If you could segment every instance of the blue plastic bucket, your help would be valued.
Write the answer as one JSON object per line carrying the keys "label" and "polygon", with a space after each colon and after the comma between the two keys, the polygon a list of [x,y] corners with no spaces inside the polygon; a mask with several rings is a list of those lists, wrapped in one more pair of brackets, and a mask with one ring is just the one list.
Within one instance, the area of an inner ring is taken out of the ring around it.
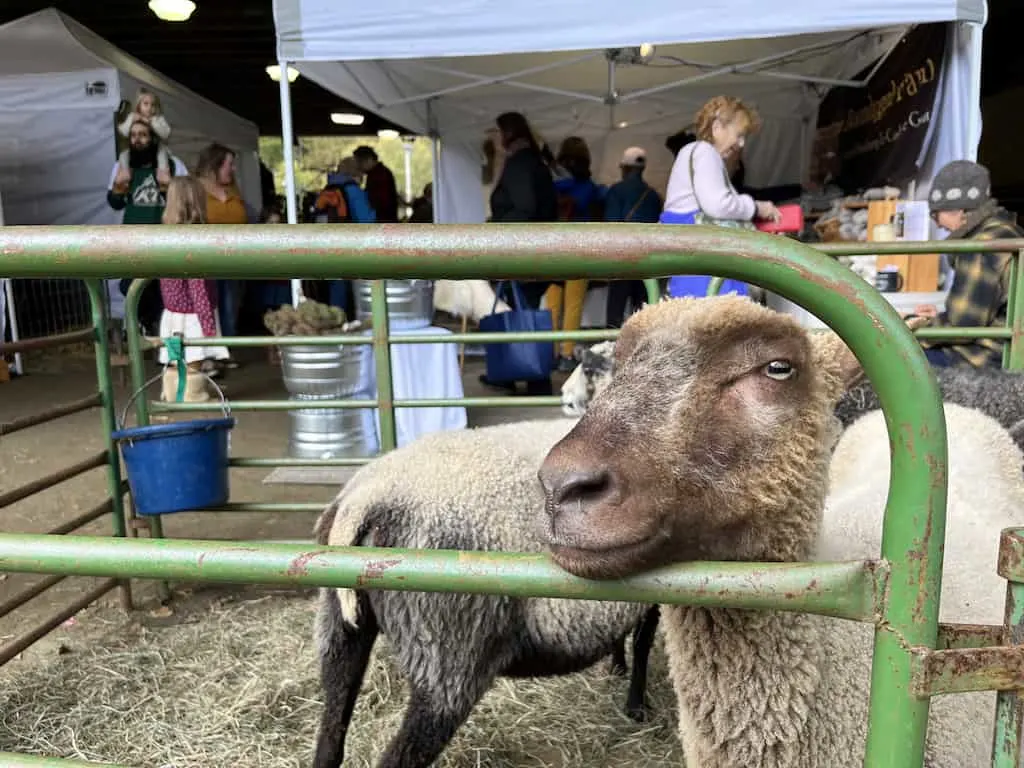
{"label": "blue plastic bucket", "polygon": [[136,510],[139,515],[158,515],[219,506],[229,500],[228,436],[235,423],[233,416],[127,428],[112,432],[112,438],[119,441]]}

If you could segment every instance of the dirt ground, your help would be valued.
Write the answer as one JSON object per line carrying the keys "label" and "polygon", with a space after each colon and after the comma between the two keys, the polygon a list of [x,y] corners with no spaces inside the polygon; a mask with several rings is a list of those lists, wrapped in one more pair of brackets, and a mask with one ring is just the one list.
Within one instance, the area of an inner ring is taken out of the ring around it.
{"label": "dirt ground", "polygon": [[[103,448],[100,410],[94,409],[0,438],[0,490],[10,489],[81,460]],[[0,385],[0,422],[35,413],[42,409],[87,396],[96,389],[94,364],[86,349],[28,358],[27,375]],[[187,513],[164,517],[165,536],[180,538],[227,539],[310,539],[315,513]],[[106,478],[103,468],[93,470],[4,509],[0,521],[0,532],[42,533],[79,515],[102,501],[106,495]],[[236,455],[271,457],[285,455],[287,443],[287,416],[285,412],[236,412],[237,423],[231,442]],[[269,469],[232,469],[232,501],[327,502],[338,490],[331,487],[303,485],[264,485]],[[68,604],[99,580],[70,577],[0,621],[0,645],[5,644],[45,616]],[[268,365],[262,349],[241,351],[242,367],[232,372],[223,383],[229,399],[277,398],[285,396],[278,369]],[[532,418],[555,418],[560,414],[558,408],[509,408],[469,409],[471,427]],[[482,358],[467,357],[464,378],[467,397],[497,394],[477,381],[484,368]],[[138,611],[160,614],[153,582],[133,581],[133,591]],[[37,575],[0,575],[0,602],[40,579]],[[224,588],[203,588],[175,600],[174,614],[189,613],[191,601]],[[109,515],[77,531],[81,534],[102,535],[110,531]],[[115,374],[119,413],[130,393]],[[100,601],[97,611],[108,609],[119,602],[116,590]],[[60,630],[41,646],[59,643]],[[555,374],[555,393],[565,376]],[[89,612],[85,610],[72,623],[84,621]]]}

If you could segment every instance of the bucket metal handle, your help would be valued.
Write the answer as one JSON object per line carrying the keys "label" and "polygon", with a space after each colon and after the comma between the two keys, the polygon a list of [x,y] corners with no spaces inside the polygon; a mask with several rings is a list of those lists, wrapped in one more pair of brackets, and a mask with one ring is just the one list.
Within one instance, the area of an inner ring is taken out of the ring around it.
{"label": "bucket metal handle", "polygon": [[[127,418],[128,412],[136,399],[151,385],[161,379],[170,366],[168,364],[163,370],[147,381],[131,395],[122,413],[120,429],[124,429],[127,423]],[[205,372],[199,371],[213,386],[219,397],[223,413],[226,418],[230,416],[230,407],[223,391],[212,377]]]}

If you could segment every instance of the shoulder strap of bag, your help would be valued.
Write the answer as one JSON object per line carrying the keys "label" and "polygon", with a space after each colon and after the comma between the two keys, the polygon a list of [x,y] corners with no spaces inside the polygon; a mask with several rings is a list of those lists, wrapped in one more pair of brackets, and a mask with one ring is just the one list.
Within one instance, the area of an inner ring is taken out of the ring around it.
{"label": "shoulder strap of bag", "polygon": [[624,218],[624,222],[629,222],[633,217],[643,202],[647,197],[651,191],[651,187],[647,187],[637,201]]}
{"label": "shoulder strap of bag", "polygon": [[689,174],[691,185],[691,189],[699,211],[703,212],[703,208],[698,199],[695,181],[694,156],[699,142],[694,142],[693,146],[690,152],[688,160]]}
{"label": "shoulder strap of bag", "polygon": [[[525,299],[517,280],[510,281],[513,295],[513,301],[514,305],[513,309],[520,310],[526,306]],[[495,288],[495,300],[492,306],[491,314],[494,314],[497,304],[500,299],[503,286],[506,281],[499,281]]]}

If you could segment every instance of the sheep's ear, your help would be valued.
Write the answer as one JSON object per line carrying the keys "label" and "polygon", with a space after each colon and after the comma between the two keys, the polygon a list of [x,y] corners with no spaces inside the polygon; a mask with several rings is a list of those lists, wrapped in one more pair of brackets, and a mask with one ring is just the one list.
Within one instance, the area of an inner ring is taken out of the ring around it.
{"label": "sheep's ear", "polygon": [[823,370],[831,374],[827,377],[830,398],[837,401],[845,392],[861,383],[865,376],[862,366],[845,342],[833,330],[810,334],[817,364]]}

